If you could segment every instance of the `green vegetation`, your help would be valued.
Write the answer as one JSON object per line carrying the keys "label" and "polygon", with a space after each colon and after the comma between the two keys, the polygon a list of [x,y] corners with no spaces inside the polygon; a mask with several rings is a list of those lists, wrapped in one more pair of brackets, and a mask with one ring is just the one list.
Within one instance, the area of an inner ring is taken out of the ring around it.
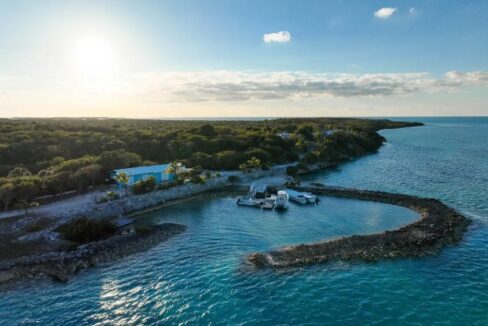
{"label": "green vegetation", "polygon": [[25,228],[25,231],[29,233],[42,231],[43,230],[47,227],[53,223],[53,221],[51,218],[45,217],[41,217],[37,219],[32,223],[28,224]]}
{"label": "green vegetation", "polygon": [[155,190],[157,185],[154,177],[150,177],[146,180],[142,180],[135,183],[132,187],[132,192],[137,195],[139,194],[143,194],[151,192]]}
{"label": "green vegetation", "polygon": [[[0,207],[4,209],[20,206],[26,209],[35,203],[36,196],[52,195],[74,190],[83,192],[93,186],[112,183],[110,175],[114,169],[168,162],[180,162],[189,167],[210,170],[237,170],[242,164],[249,165],[249,160],[258,160],[263,168],[275,164],[300,160],[302,166],[322,161],[339,161],[376,150],[384,139],[375,132],[380,129],[404,127],[415,124],[381,120],[325,118],[304,119],[279,119],[259,121],[176,121],[109,119],[0,119]],[[279,137],[280,132],[289,132],[289,137]],[[179,167],[175,166],[178,177]]]}
{"label": "green vegetation", "polygon": [[172,161],[171,163],[170,161],[169,167],[165,170],[166,173],[174,175],[175,179],[175,180],[179,180],[181,176],[182,172],[182,165],[180,162],[176,161]]}
{"label": "green vegetation", "polygon": [[114,179],[115,179],[115,181],[123,185],[124,186],[125,194],[128,195],[128,184],[130,179],[128,174],[126,172],[122,171],[117,174]]}
{"label": "green vegetation", "polygon": [[251,158],[245,162],[239,165],[240,170],[247,172],[253,169],[258,169],[263,167],[261,160],[255,157],[253,157]]}
{"label": "green vegetation", "polygon": [[82,244],[105,239],[115,234],[116,230],[116,226],[113,222],[106,220],[97,220],[85,218],[84,217],[72,221],[59,227],[58,230],[61,234],[64,239]]}
{"label": "green vegetation", "polygon": [[99,203],[103,203],[112,201],[116,200],[120,198],[120,195],[116,192],[112,191],[108,191],[105,195],[104,197],[98,198],[97,202]]}

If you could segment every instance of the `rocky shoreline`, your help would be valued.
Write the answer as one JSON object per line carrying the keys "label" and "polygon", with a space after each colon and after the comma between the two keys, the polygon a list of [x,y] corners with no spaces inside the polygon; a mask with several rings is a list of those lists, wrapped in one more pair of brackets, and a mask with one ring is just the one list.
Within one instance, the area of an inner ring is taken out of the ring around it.
{"label": "rocky shoreline", "polygon": [[105,240],[91,243],[79,246],[76,250],[70,251],[51,252],[41,255],[22,257],[6,261],[0,263],[0,284],[21,279],[37,279],[49,277],[57,281],[64,282],[68,281],[73,275],[84,269],[115,261],[130,255],[147,250],[177,234],[184,232],[187,226],[179,224],[167,223],[165,224],[157,225],[141,234],[134,232],[127,234],[113,236]]}
{"label": "rocky shoreline", "polygon": [[318,186],[296,188],[301,191],[308,191],[320,195],[340,197],[363,200],[381,202],[406,207],[419,213],[422,217],[415,222],[395,230],[371,235],[355,235],[318,243],[294,245],[266,253],[252,253],[247,258],[247,263],[256,269],[269,268],[278,269],[282,268],[302,266],[339,260],[348,261],[376,261],[401,257],[418,257],[437,253],[446,245],[459,242],[471,221],[453,209],[436,199],[419,197],[392,193],[333,187]]}

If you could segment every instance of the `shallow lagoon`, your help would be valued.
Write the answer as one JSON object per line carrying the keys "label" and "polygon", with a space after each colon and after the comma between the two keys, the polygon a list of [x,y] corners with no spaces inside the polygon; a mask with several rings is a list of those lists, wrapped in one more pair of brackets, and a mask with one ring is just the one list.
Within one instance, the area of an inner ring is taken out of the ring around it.
{"label": "shallow lagoon", "polygon": [[[379,203],[329,197],[322,197],[319,205],[296,205],[291,203],[288,210],[281,212],[248,207],[240,207],[235,204],[236,194],[227,195],[221,192],[204,194],[138,217],[138,224],[156,224],[171,222],[186,224],[188,228],[186,232],[151,250],[107,267],[86,271],[65,287],[47,282],[34,286],[39,297],[22,297],[32,290],[26,287],[21,291],[14,290],[6,295],[10,304],[27,308],[24,314],[32,321],[48,323],[53,316],[43,313],[44,309],[53,309],[57,311],[54,321],[68,319],[90,323],[103,322],[110,320],[125,323],[148,321],[180,322],[191,321],[205,324],[219,321],[221,316],[229,313],[234,323],[246,322],[248,316],[240,313],[242,308],[249,305],[249,300],[257,302],[268,299],[261,291],[278,286],[298,270],[292,270],[285,273],[264,272],[252,273],[241,268],[246,255],[252,252],[272,249],[285,245],[316,241],[354,234],[369,234],[400,227],[419,218],[418,214],[405,208]],[[14,321],[19,317],[0,309],[2,319]],[[60,299],[66,295],[65,291],[73,292],[74,298]],[[256,306],[252,314],[258,314],[266,307]],[[259,321],[270,320],[269,316],[255,319]],[[43,301],[48,305],[43,308],[36,306]],[[73,317],[72,311],[80,312]],[[279,302],[284,298],[273,298]],[[328,267],[322,269],[326,274]]]}

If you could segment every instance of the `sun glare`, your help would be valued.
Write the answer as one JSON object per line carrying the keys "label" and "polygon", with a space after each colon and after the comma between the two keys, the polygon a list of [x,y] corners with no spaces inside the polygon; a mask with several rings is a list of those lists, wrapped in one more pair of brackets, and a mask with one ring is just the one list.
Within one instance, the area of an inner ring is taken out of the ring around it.
{"label": "sun glare", "polygon": [[113,78],[116,71],[116,57],[110,43],[101,37],[88,36],[80,39],[76,44],[75,50],[76,66],[79,75],[85,82],[94,83],[104,81],[108,81]]}

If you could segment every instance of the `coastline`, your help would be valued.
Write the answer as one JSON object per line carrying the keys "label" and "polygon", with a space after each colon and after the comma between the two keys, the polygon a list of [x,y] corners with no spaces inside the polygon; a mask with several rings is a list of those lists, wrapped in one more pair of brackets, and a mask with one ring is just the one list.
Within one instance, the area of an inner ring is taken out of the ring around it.
{"label": "coastline", "polygon": [[414,257],[436,254],[446,245],[457,243],[462,239],[464,233],[471,222],[468,218],[436,199],[419,197],[401,194],[345,188],[322,186],[324,187],[296,187],[301,191],[308,191],[320,195],[339,197],[386,203],[406,207],[419,213],[421,218],[415,222],[402,227],[397,230],[368,235],[353,235],[333,240],[309,244],[294,245],[265,253],[251,253],[246,260],[251,266],[257,269],[269,268],[278,269],[303,266],[340,260],[349,261],[377,261],[387,259]]}
{"label": "coastline", "polygon": [[22,257],[6,261],[0,263],[0,284],[23,279],[32,279],[51,278],[56,281],[62,282],[66,282],[73,276],[83,269],[94,267],[115,261],[127,256],[140,252],[145,251],[172,237],[185,231],[187,226],[183,225],[171,223],[165,223],[154,227],[141,234],[134,232],[123,235],[117,235],[104,240],[82,245],[72,251],[51,252],[41,255]]}
{"label": "coastline", "polygon": [[[248,172],[236,171],[230,171],[222,172],[220,176],[209,179],[203,184],[187,184],[164,190],[159,190],[141,195],[122,197],[120,199],[104,203],[97,203],[94,196],[84,198],[80,201],[75,201],[76,205],[69,205],[70,200],[58,202],[63,209],[56,209],[56,205],[50,206],[55,208],[44,207],[37,215],[34,209],[32,215],[37,218],[47,216],[53,219],[55,223],[40,231],[29,234],[19,240],[24,241],[35,240],[58,241],[58,235],[56,230],[59,226],[77,218],[87,216],[94,219],[113,219],[119,217],[125,217],[132,218],[138,215],[158,209],[170,203],[175,203],[209,191],[213,191],[227,187],[243,186],[260,179],[270,183],[283,184],[288,167],[297,164],[294,162],[275,166],[264,170],[260,169]],[[143,251],[170,237],[174,233],[168,234],[156,227],[153,231],[142,236],[138,235],[117,235],[103,241],[91,243],[84,245],[73,251],[54,251],[40,254],[9,259],[0,262],[0,284],[15,279],[49,276],[58,281],[65,281],[79,270],[106,262],[110,262],[138,251]],[[342,163],[376,152],[381,145],[376,148],[358,156],[351,156],[331,162],[322,162],[307,166],[307,169],[297,171],[297,176],[337,166]],[[228,179],[229,175],[239,177],[239,182],[231,183]],[[125,243],[123,251],[119,246],[112,247],[105,244]],[[176,234],[185,231],[185,225],[179,225],[178,231],[172,231]],[[108,254],[99,261],[98,257],[103,256],[104,249]],[[86,251],[86,248],[96,248],[95,252],[91,250]],[[143,240],[142,245],[137,242]],[[69,263],[66,265],[66,258]]]}

